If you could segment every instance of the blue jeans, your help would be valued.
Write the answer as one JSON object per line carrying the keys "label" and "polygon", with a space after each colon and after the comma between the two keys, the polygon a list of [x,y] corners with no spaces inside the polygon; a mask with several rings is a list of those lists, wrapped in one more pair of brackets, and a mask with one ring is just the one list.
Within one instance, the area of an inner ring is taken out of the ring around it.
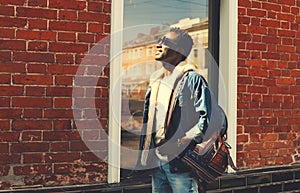
{"label": "blue jeans", "polygon": [[190,172],[180,173],[171,173],[170,170],[170,166],[168,163],[162,162],[164,163],[161,163],[160,167],[154,169],[152,175],[152,193],[198,193],[197,187],[197,180],[192,177]]}

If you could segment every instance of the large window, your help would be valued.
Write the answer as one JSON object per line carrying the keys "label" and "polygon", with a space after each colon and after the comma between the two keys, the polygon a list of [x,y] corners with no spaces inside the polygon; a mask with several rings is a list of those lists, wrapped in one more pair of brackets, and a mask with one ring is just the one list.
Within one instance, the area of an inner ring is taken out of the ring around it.
{"label": "large window", "polygon": [[[154,62],[154,56],[157,39],[167,33],[170,27],[179,27],[189,32],[194,41],[194,45],[188,58],[188,62],[193,64],[198,67],[199,71],[204,77],[208,78],[208,66],[205,62],[205,52],[209,46],[209,4],[208,0],[162,0],[158,1],[136,0],[124,0],[124,15],[123,20],[124,24],[123,39],[122,76],[122,95],[121,128],[121,142],[122,146],[134,150],[138,149],[139,141],[139,134],[141,131],[143,106],[145,93],[148,87],[150,76],[152,73],[162,67],[160,62]],[[121,168],[133,168],[137,157],[137,151],[128,157],[128,152],[121,152]],[[128,52],[134,54],[129,58]]]}
{"label": "large window", "polygon": [[[225,80],[226,85],[220,85],[225,82],[220,79],[218,65],[221,58],[227,65],[226,56],[223,55],[219,60],[219,46],[220,9],[227,8],[223,20],[229,22],[227,17],[230,9],[230,4],[235,3],[233,9],[237,8],[236,0],[232,1],[224,0],[223,8],[218,0],[162,0],[158,1],[144,0],[118,0],[118,5],[113,0],[113,13],[112,28],[116,31],[122,31],[122,38],[116,37],[112,44],[113,48],[119,46],[117,39],[123,42],[120,51],[122,56],[111,64],[111,85],[118,84],[120,89],[119,96],[111,89],[110,91],[113,95],[114,104],[119,98],[120,102],[119,115],[115,112],[110,115],[110,135],[123,147],[127,150],[132,150],[129,155],[128,151],[110,149],[109,159],[114,160],[119,158],[119,162],[113,162],[117,163],[118,167],[112,166],[109,172],[109,182],[118,182],[120,179],[120,168],[128,169],[133,167],[136,160],[139,137],[145,92],[148,86],[150,76],[153,72],[161,67],[161,64],[153,60],[155,51],[155,47],[157,39],[166,33],[170,27],[179,27],[189,32],[193,38],[195,43],[187,61],[198,67],[199,71],[208,81],[214,92],[216,97],[220,96],[220,86],[225,87],[227,94],[229,82]],[[228,100],[223,98],[221,100],[226,111]],[[223,34],[221,42],[225,40],[225,36]],[[226,30],[229,26],[222,27]],[[230,38],[225,41],[231,40],[236,41]],[[229,36],[229,32],[224,34]]]}

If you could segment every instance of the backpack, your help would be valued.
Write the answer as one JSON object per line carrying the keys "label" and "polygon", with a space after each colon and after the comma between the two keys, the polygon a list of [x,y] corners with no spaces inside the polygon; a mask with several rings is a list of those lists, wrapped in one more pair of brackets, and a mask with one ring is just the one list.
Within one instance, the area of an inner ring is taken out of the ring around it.
{"label": "backpack", "polygon": [[214,182],[216,178],[220,176],[227,171],[228,165],[237,172],[238,168],[234,164],[230,155],[229,149],[231,149],[230,145],[226,141],[227,128],[228,128],[227,118],[224,112],[221,107],[219,107],[221,111],[224,115],[224,121],[223,128],[221,128],[218,136],[213,136],[207,140],[198,144],[192,149],[187,150],[185,154],[181,158],[182,161],[191,168],[199,179],[203,182],[210,183]]}

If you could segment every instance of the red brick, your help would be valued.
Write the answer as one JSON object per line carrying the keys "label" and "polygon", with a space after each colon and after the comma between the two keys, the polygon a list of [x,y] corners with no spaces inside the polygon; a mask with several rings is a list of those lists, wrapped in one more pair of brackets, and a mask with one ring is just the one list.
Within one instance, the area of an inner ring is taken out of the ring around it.
{"label": "red brick", "polygon": [[295,2],[297,1],[293,0],[278,0],[278,3],[281,4],[291,5],[295,5]]}
{"label": "red brick", "polygon": [[109,34],[111,29],[111,26],[110,25],[106,25],[105,23],[104,28],[104,33],[105,33]]}
{"label": "red brick", "polygon": [[21,162],[21,155],[19,154],[0,154],[0,163],[1,165],[10,164],[20,164]]}
{"label": "red brick", "polygon": [[253,77],[268,77],[269,75],[267,70],[261,69],[250,69],[249,71],[249,75]]}
{"label": "red brick", "polygon": [[0,5],[0,15],[13,16],[14,16],[14,6],[6,6]]}
{"label": "red brick", "polygon": [[72,87],[48,87],[46,90],[46,96],[56,97],[60,96],[61,97],[71,97],[72,95]]}
{"label": "red brick", "polygon": [[260,26],[249,26],[248,29],[249,34],[250,33],[257,34],[267,34],[267,28]]}
{"label": "red brick", "polygon": [[47,0],[28,0],[28,5],[31,6],[48,7],[47,6]]}
{"label": "red brick", "polygon": [[48,67],[44,64],[28,64],[27,67],[29,73],[40,73],[45,74],[46,72],[46,68]]}
{"label": "red brick", "polygon": [[49,6],[50,8],[67,9],[80,10],[84,10],[86,7],[86,2],[84,1],[72,0],[72,2],[67,1],[63,0],[52,0],[49,2]]}
{"label": "red brick", "polygon": [[254,8],[261,8],[262,7],[262,3],[261,2],[253,1],[252,0],[252,4],[251,7]]}
{"label": "red brick", "polygon": [[17,61],[28,62],[36,62],[53,63],[54,61],[54,54],[50,53],[44,53],[26,52],[14,52],[13,58]]}
{"label": "red brick", "polygon": [[22,141],[25,142],[40,141],[42,141],[42,131],[23,131],[22,134]]}
{"label": "red brick", "polygon": [[300,10],[299,7],[291,7],[291,13],[297,15],[299,15]]}
{"label": "red brick", "polygon": [[[280,26],[280,21],[271,19],[262,19],[261,24],[263,25],[261,26],[270,27],[279,28]],[[267,35],[266,37],[268,37]]]}
{"label": "red brick", "polygon": [[257,67],[266,67],[267,61],[265,60],[248,60],[247,63],[248,66]]}
{"label": "red brick", "polygon": [[249,0],[242,0],[244,1],[240,1],[238,2],[239,6],[244,7],[251,7],[251,1]]}
{"label": "red brick", "polygon": [[11,61],[11,52],[9,51],[0,51],[0,61],[2,62],[6,62]]}
{"label": "red brick", "polygon": [[277,84],[282,85],[288,85],[295,84],[295,78],[291,77],[281,77],[283,78],[278,78],[276,81]]}
{"label": "red brick", "polygon": [[108,13],[112,12],[111,11],[111,3],[109,2],[104,2],[104,5],[103,12]]}
{"label": "red brick", "polygon": [[55,76],[55,85],[60,85],[71,86],[73,83],[73,77],[71,76]]}
{"label": "red brick", "polygon": [[48,49],[48,44],[47,42],[33,41],[32,42],[28,42],[28,50],[31,51],[47,51]]}
{"label": "red brick", "polygon": [[277,4],[266,2],[262,2],[262,8],[269,11],[270,10],[276,11],[277,12],[281,10],[281,8],[280,4],[275,3]]}
{"label": "red brick", "polygon": [[12,97],[12,107],[39,107],[41,108],[52,107],[52,98],[34,98],[30,97],[26,96],[28,97]]}
{"label": "red brick", "polygon": [[50,25],[49,29],[51,30],[55,30],[70,31],[82,32],[86,32],[86,23],[74,22],[57,21],[50,21],[50,22],[49,26]]}
{"label": "red brick", "polygon": [[93,23],[89,23],[88,28],[88,32],[97,33],[101,33],[105,30],[103,30],[104,28],[103,24],[100,24],[96,23],[98,24]]}
{"label": "red brick", "polygon": [[81,139],[81,138],[78,132],[70,131],[50,131],[46,132],[47,131],[43,132],[43,140],[46,141],[68,141],[77,140]]}
{"label": "red brick", "polygon": [[42,118],[42,109],[24,109],[23,117],[26,118]]}
{"label": "red brick", "polygon": [[51,150],[49,151],[54,152],[65,152],[69,151],[69,142],[53,142],[50,144]]}
{"label": "red brick", "polygon": [[0,142],[18,142],[20,138],[20,133],[18,132],[0,132]]}
{"label": "red brick", "polygon": [[95,35],[93,34],[88,34],[84,33],[86,34],[80,34],[79,32],[78,36],[78,40],[81,42],[93,43],[95,38]]}
{"label": "red brick", "polygon": [[70,144],[70,151],[88,151],[89,149],[83,141],[71,141]]}
{"label": "red brick", "polygon": [[261,26],[261,19],[256,17],[252,17],[251,20],[251,26]]}
{"label": "red brick", "polygon": [[49,163],[53,163],[66,162],[68,163],[73,162],[80,159],[80,153],[68,153],[64,152],[62,153],[56,153],[46,154],[45,159],[46,162]]}
{"label": "red brick", "polygon": [[88,2],[88,11],[99,12],[103,12],[103,6],[104,8],[103,2]]}
{"label": "red brick", "polygon": [[261,157],[266,158],[267,157],[271,157],[278,156],[278,150],[270,149],[266,149],[268,150],[261,150],[260,153]]}
{"label": "red brick", "polygon": [[21,28],[26,26],[27,22],[27,19],[23,18],[16,18],[4,17],[0,17],[0,26],[3,27],[17,27]]}
{"label": "red brick", "polygon": [[97,13],[85,12],[79,12],[78,15],[78,20],[81,21],[91,21],[105,23],[109,23],[110,21],[110,15],[106,14]]}
{"label": "red brick", "polygon": [[[74,56],[71,54],[62,54],[58,53],[57,55],[56,53],[56,63],[60,64],[74,64]],[[53,68],[56,68],[53,66],[49,67],[53,70]],[[65,65],[61,65],[63,66]]]}
{"label": "red brick", "polygon": [[56,32],[48,31],[42,31],[24,30],[17,30],[16,35],[16,36],[18,39],[35,40],[50,40],[55,41],[56,39]]}
{"label": "red brick", "polygon": [[71,108],[72,106],[72,98],[55,98],[54,101],[54,108]]}
{"label": "red brick", "polygon": [[38,86],[26,86],[26,96],[45,96],[45,93],[46,89],[44,87]]}
{"label": "red brick", "polygon": [[247,15],[251,16],[260,17],[265,17],[266,15],[266,11],[264,10],[252,9],[248,9],[247,11]]}
{"label": "red brick", "polygon": [[48,20],[39,18],[40,19],[34,19],[30,18],[28,19],[29,27],[27,28],[32,29],[48,30],[47,29],[47,24]]}
{"label": "red brick", "polygon": [[46,174],[51,174],[52,172],[52,166],[50,165],[28,165],[30,166],[24,165],[26,166],[15,166],[13,169],[14,175],[18,176],[29,175]]}
{"label": "red brick", "polygon": [[91,161],[95,162],[96,161],[100,159],[98,158],[102,158],[107,157],[107,152],[105,151],[101,152],[97,152],[97,155],[93,154],[95,153],[89,152],[82,152],[81,159],[86,162],[90,162]]}
{"label": "red brick", "polygon": [[295,37],[295,33],[296,35],[295,31],[285,30],[278,30],[278,35],[284,37]]}
{"label": "red brick", "polygon": [[10,98],[8,97],[0,97],[0,107],[10,107]]}
{"label": "red brick", "polygon": [[76,34],[74,33],[60,32],[58,34],[58,40],[60,41],[64,41],[75,42],[76,40]]}
{"label": "red brick", "polygon": [[24,89],[23,87],[15,86],[0,86],[0,96],[9,96],[22,95],[24,93]]}
{"label": "red brick", "polygon": [[53,122],[54,126],[53,125],[54,129],[55,130],[61,130],[59,131],[71,130],[72,128],[72,124],[70,120],[64,120],[62,119],[58,121],[54,120]]}
{"label": "red brick", "polygon": [[[9,152],[9,145],[6,141],[5,143],[0,143],[0,154],[8,154]],[[1,173],[0,175],[1,177]]]}
{"label": "red brick", "polygon": [[77,11],[67,10],[59,10],[59,19],[62,20],[73,20],[71,21],[77,20]]}
{"label": "red brick", "polygon": [[72,110],[64,109],[46,109],[45,111],[44,109],[44,114],[45,118],[54,118],[58,119],[69,118],[73,118],[73,112]]}
{"label": "red brick", "polygon": [[73,43],[51,43],[49,47],[49,51],[54,52],[64,52],[71,53],[69,52],[78,53],[84,53],[88,51],[88,45],[86,44],[78,44],[74,45]]}
{"label": "red brick", "polygon": [[49,150],[49,144],[45,142],[21,142],[17,143],[13,143],[11,146],[11,152],[14,153],[34,152],[48,152]]}
{"label": "red brick", "polygon": [[48,67],[48,70],[50,74],[56,74],[65,75],[69,74],[73,75],[76,74],[78,67],[78,66],[62,65],[52,65]]}
{"label": "red brick", "polygon": [[2,4],[9,5],[7,4],[14,5],[24,5],[25,4],[25,0],[0,0],[0,4]]}
{"label": "red brick", "polygon": [[274,43],[275,44],[279,44],[281,42],[281,38],[280,37],[268,36],[264,36],[263,38],[262,36],[262,41],[267,44]]}
{"label": "red brick", "polygon": [[21,40],[0,40],[0,49],[3,50],[25,50],[26,46],[26,42]]}
{"label": "red brick", "polygon": [[295,41],[291,38],[281,38],[282,40],[281,39],[282,45],[293,45],[293,41]]}
{"label": "red brick", "polygon": [[11,75],[9,74],[0,74],[0,84],[10,84],[11,82]]}
{"label": "red brick", "polygon": [[265,125],[273,125],[277,123],[277,118],[261,118],[260,120],[260,124]]}
{"label": "red brick", "polygon": [[52,76],[44,75],[13,75],[13,83],[15,84],[32,85],[52,85],[53,83],[53,78]]}
{"label": "red brick", "polygon": [[11,119],[15,119],[21,117],[22,111],[21,109],[7,109],[1,108],[0,111],[0,118]]}
{"label": "red brick", "polygon": [[278,53],[266,52],[268,53],[262,53],[262,57],[265,59],[272,59],[279,60],[280,58],[280,54]]}
{"label": "red brick", "polygon": [[0,27],[0,38],[11,38],[11,39],[15,38],[15,29],[3,28]]}
{"label": "red brick", "polygon": [[52,124],[50,120],[14,120],[12,124],[13,130],[21,131],[28,130],[38,130],[36,131],[51,130],[52,128]]}
{"label": "red brick", "polygon": [[268,30],[267,34],[270,36],[277,36],[278,32],[278,30],[273,28],[268,28],[267,32]]}
{"label": "red brick", "polygon": [[17,10],[17,16],[20,17],[38,18],[55,19],[57,18],[57,12],[56,10],[44,9],[38,8],[34,7],[36,8],[17,7],[16,12]]}
{"label": "red brick", "polygon": [[255,50],[266,51],[266,44],[254,43],[247,43],[246,49],[251,50]]}
{"label": "red brick", "polygon": [[293,46],[282,45],[278,45],[277,48],[279,52],[287,52],[294,53],[295,51],[295,47]]}
{"label": "red brick", "polygon": [[294,22],[295,20],[295,16],[292,14],[278,13],[277,14],[277,18],[280,20],[289,21],[290,22]]}
{"label": "red brick", "polygon": [[[23,163],[25,164],[38,163],[42,163],[43,161],[43,154],[39,153],[34,153],[26,154],[28,153],[24,154],[23,155]],[[27,174],[28,176],[28,173]]]}

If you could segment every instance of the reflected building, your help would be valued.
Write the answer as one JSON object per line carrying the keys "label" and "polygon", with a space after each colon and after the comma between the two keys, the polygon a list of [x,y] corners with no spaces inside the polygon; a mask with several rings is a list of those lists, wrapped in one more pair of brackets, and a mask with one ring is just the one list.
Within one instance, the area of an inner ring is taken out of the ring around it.
{"label": "reflected building", "polygon": [[[156,49],[156,43],[159,38],[168,32],[169,27],[153,27],[148,34],[138,34],[136,38],[130,41],[124,43],[123,47],[122,64],[122,98],[124,103],[129,105],[122,105],[122,116],[129,116],[135,111],[143,109],[143,105],[145,94],[149,84],[149,80],[152,73],[160,68],[161,68],[161,63],[154,60],[154,56]],[[170,25],[170,27],[178,27],[188,32],[192,36],[194,43],[191,53],[188,58],[188,62],[192,63],[198,68],[200,73],[207,79],[207,68],[205,64],[205,51],[208,46],[208,18],[196,18],[192,19],[188,18],[184,18],[177,23]]]}
{"label": "reflected building", "polygon": [[[169,31],[169,27],[158,27],[153,27],[148,34],[138,34],[136,38],[130,41],[124,43],[122,57],[122,117],[121,121],[122,141],[122,146],[131,149],[138,149],[139,135],[141,128],[135,128],[133,122],[134,124],[135,119],[141,119],[142,117],[137,118],[132,116],[134,113],[143,111],[144,102],[146,91],[149,85],[149,80],[152,73],[162,67],[161,63],[155,60],[154,58],[157,40]],[[207,78],[207,68],[205,65],[205,51],[208,46],[208,19],[195,18],[195,19],[186,18],[179,21],[178,23],[171,25],[171,27],[179,27],[189,33],[192,37],[194,41],[194,44],[190,54],[187,59],[189,63],[193,63],[204,77]],[[132,155],[130,159],[123,153],[121,153],[122,166],[128,168],[133,167],[136,159],[138,155]]]}

